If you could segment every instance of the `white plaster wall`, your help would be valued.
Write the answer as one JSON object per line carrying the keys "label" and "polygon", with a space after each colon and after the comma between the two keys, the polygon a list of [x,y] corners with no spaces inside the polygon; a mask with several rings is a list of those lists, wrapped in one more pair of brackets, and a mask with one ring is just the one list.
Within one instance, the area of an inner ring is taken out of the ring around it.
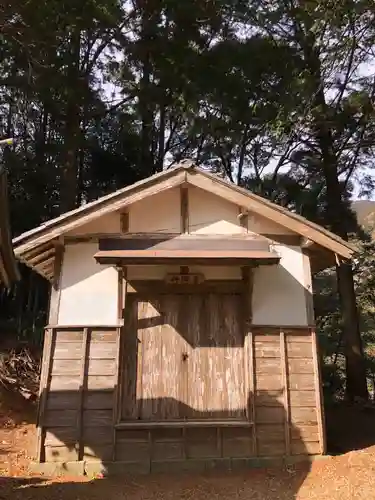
{"label": "white plaster wall", "polygon": [[180,202],[180,194],[179,189],[174,188],[162,192],[133,204],[130,208],[129,213],[129,232],[172,233],[179,233],[181,229]]}
{"label": "white plaster wall", "polygon": [[262,234],[286,234],[288,235],[297,234],[278,224],[273,222],[273,221],[262,216],[254,213],[249,213],[248,222],[248,231],[253,233]]}
{"label": "white plaster wall", "polygon": [[81,226],[67,233],[66,232],[66,236],[86,235],[100,233],[116,233],[120,232],[120,214],[117,212],[113,212],[115,213],[108,214]]}
{"label": "white plaster wall", "polygon": [[98,250],[97,243],[83,243],[79,244],[67,245],[65,249],[60,286],[61,290],[58,323],[62,325],[117,325],[117,311],[118,275],[115,267],[99,265],[93,257]]}
{"label": "white plaster wall", "polygon": [[244,232],[238,217],[239,213],[239,209],[236,205],[206,191],[193,187],[189,187],[189,227],[190,233],[201,234],[236,234]]}
{"label": "white plaster wall", "polygon": [[273,249],[281,255],[280,264],[271,266],[261,266],[255,269],[254,275],[253,298],[253,325],[298,326],[303,326],[308,325],[305,297],[305,282],[303,256],[301,249],[298,247],[290,247],[279,245],[275,245]]}

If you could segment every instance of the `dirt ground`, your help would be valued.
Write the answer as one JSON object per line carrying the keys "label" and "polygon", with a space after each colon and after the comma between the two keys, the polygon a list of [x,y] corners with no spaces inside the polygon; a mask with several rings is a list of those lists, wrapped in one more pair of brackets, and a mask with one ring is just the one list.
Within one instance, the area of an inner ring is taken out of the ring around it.
{"label": "dirt ground", "polygon": [[334,500],[375,499],[375,412],[371,410],[365,412],[352,409],[339,407],[332,410],[328,419],[328,431],[331,449],[340,454],[328,457],[313,463],[284,468],[256,469],[236,473],[196,475],[160,475],[95,479],[87,477],[76,478],[68,477],[50,480],[40,477],[28,475],[27,465],[32,456],[35,437],[35,427],[33,423],[33,410],[27,411],[23,408],[15,408],[12,400],[13,407],[11,411],[0,405],[0,500],[103,500],[160,500],[222,500],[226,499],[241,500],[297,500],[329,499]]}

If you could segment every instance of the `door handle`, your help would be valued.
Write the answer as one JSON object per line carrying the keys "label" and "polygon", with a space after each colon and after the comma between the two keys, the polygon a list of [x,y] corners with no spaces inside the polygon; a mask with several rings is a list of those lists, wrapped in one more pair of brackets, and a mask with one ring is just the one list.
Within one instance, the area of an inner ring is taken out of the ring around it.
{"label": "door handle", "polygon": [[182,355],[182,360],[185,361],[187,360],[189,356],[188,357],[188,353],[184,352]]}

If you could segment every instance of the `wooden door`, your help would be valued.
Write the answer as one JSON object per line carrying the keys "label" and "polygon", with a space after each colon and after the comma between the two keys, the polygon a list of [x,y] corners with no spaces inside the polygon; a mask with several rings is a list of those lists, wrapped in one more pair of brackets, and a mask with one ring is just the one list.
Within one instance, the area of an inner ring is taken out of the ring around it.
{"label": "wooden door", "polygon": [[163,294],[145,299],[133,297],[127,308],[128,312],[125,322],[123,349],[123,418],[127,420],[152,420],[207,419],[244,418],[246,405],[243,337],[240,318],[241,294],[210,294]]}

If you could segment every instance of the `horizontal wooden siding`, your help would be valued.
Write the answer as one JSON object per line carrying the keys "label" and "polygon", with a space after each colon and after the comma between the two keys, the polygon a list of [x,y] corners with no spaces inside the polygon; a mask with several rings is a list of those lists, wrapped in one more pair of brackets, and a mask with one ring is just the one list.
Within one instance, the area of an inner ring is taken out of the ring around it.
{"label": "horizontal wooden siding", "polygon": [[42,388],[42,402],[45,398],[39,421],[42,436],[40,460],[59,462],[81,460],[113,460],[113,434],[115,403],[115,391],[117,379],[118,328],[99,327],[87,328],[82,327],[60,328],[52,329],[51,360],[45,387]]}
{"label": "horizontal wooden siding", "polygon": [[250,422],[202,422],[194,422],[189,427],[189,422],[164,422],[162,426],[141,427],[145,422],[130,424],[120,424],[116,426],[119,328],[82,328],[56,328],[51,330],[51,336],[44,349],[50,349],[50,356],[46,352],[44,357],[45,385],[42,389],[39,424],[41,433],[39,460],[60,462],[80,460],[90,461],[100,460],[104,462],[119,461],[135,465],[156,464],[198,460],[234,459],[257,457],[279,457],[293,455],[320,454],[324,449],[315,355],[312,331],[308,328],[282,329],[274,327],[252,327],[249,352],[251,359],[253,383],[248,384],[255,393],[248,398],[252,408]]}

